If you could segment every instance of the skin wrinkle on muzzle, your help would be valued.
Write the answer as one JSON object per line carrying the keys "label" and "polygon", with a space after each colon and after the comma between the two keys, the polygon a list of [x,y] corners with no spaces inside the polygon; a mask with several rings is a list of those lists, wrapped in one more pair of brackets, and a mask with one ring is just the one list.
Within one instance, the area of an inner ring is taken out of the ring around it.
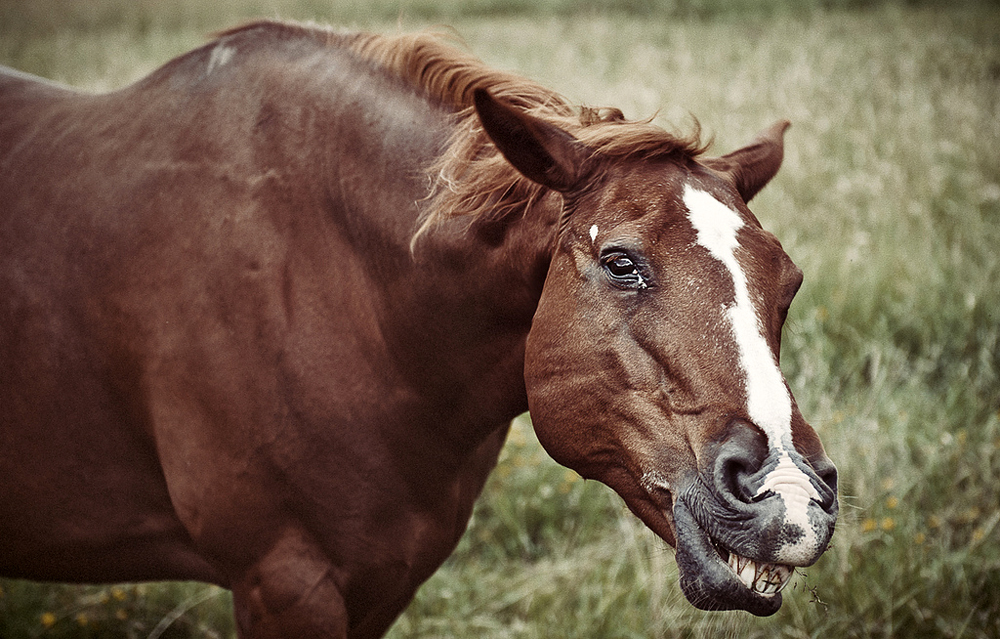
{"label": "skin wrinkle on muzzle", "polygon": [[761,497],[770,490],[783,501],[785,525],[802,533],[787,537],[776,555],[781,562],[795,565],[808,563],[815,555],[819,538],[810,519],[809,511],[812,503],[820,501],[820,495],[809,478],[793,461],[788,451],[794,451],[791,429],[792,400],[779,368],[763,334],[761,321],[749,294],[747,278],[736,256],[739,247],[738,232],[745,224],[736,212],[708,193],[686,184],[683,196],[690,220],[697,232],[697,242],[726,267],[732,277],[736,299],[724,312],[732,325],[733,335],[738,347],[740,364],[744,372],[748,417],[766,434],[772,457],[777,455],[778,463],[767,475],[754,496]]}

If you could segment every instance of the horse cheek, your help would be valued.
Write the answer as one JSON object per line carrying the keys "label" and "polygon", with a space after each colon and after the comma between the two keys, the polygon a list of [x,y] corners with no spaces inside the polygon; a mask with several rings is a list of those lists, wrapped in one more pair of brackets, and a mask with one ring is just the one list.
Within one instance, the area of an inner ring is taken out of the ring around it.
{"label": "horse cheek", "polygon": [[602,455],[601,451],[606,447],[602,433],[604,425],[601,416],[604,379],[600,368],[593,359],[595,350],[587,345],[594,339],[583,319],[566,319],[581,315],[571,291],[571,281],[568,287],[559,286],[557,296],[544,291],[527,340],[525,359],[525,379],[529,408],[534,428],[540,442],[553,459],[589,478],[594,477]]}

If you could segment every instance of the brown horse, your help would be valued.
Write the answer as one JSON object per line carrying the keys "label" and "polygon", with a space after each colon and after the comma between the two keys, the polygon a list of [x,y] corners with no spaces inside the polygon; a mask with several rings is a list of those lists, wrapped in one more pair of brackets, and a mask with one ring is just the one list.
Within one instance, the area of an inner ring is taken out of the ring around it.
{"label": "brown horse", "polygon": [[9,71],[0,74],[0,571],[12,577],[79,582],[194,578],[231,588],[242,637],[379,636],[457,544],[513,417],[529,408],[539,439],[556,460],[615,489],[639,518],[676,549],[683,591],[698,608],[774,613],[793,566],[811,565],[826,549],[837,516],[836,471],[796,406],[777,364],[781,329],[802,274],[745,205],[780,167],[785,122],[770,128],[749,146],[720,158],[706,157],[696,135],[684,139],[610,109],[574,108],[546,88],[488,68],[429,34],[389,37],[260,22],[226,33],[122,91],[90,96]]}

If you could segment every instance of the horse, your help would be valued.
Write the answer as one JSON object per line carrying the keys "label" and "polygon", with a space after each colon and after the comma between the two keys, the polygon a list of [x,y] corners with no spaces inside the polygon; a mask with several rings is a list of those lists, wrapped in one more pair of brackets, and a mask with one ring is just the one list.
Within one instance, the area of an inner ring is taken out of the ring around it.
{"label": "horse", "polygon": [[0,575],[72,583],[183,579],[214,583],[231,590],[237,630],[242,637],[380,637],[456,546],[515,416],[528,410],[541,445],[559,463],[611,487],[643,523],[676,550],[681,590],[697,608],[773,614],[794,567],[812,565],[828,547],[837,516],[837,471],[798,407],[779,368],[780,333],[803,274],[746,206],[781,166],[786,121],[779,121],[736,152],[710,157],[698,131],[680,135],[612,108],[579,107],[533,81],[488,67],[439,32],[375,34],[278,21],[259,21],[227,31],[122,90],[92,95],[6,69],[0,76]]}

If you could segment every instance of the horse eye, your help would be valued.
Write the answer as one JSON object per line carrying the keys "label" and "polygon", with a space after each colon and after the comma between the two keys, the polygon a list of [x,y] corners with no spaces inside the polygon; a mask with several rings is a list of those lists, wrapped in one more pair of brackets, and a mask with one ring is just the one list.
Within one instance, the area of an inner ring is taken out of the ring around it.
{"label": "horse eye", "polygon": [[607,267],[613,276],[618,277],[625,277],[633,274],[637,274],[637,269],[631,259],[625,256],[620,256],[607,262]]}
{"label": "horse eye", "polygon": [[646,288],[646,283],[643,277],[639,271],[639,267],[631,257],[624,253],[616,252],[606,255],[602,260],[602,264],[608,276],[614,284],[629,288]]}

